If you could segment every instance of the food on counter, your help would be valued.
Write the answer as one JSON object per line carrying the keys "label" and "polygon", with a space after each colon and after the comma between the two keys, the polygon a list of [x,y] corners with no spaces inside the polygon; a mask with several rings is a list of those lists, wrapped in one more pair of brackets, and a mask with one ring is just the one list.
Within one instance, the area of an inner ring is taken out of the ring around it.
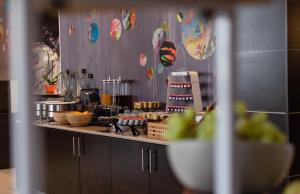
{"label": "food on counter", "polygon": [[159,109],[161,105],[160,106],[160,102],[155,101],[149,102],[142,101],[144,102],[134,102],[134,109],[137,110],[146,110],[146,111],[148,110]]}
{"label": "food on counter", "polygon": [[86,126],[92,121],[93,117],[93,113],[85,112],[69,112],[71,113],[66,113],[66,117],[68,122],[73,126],[79,127],[82,126]]}
{"label": "food on counter", "polygon": [[141,126],[145,125],[146,122],[144,118],[142,117],[137,117],[139,116],[135,117],[125,116],[120,116],[118,121],[117,124],[123,126]]}
{"label": "food on counter", "polygon": [[86,115],[90,113],[87,111],[83,112],[75,111],[71,111],[73,112],[68,112],[68,114],[75,115]]}
{"label": "food on counter", "polygon": [[142,112],[144,113],[139,113],[139,117],[140,116],[151,121],[162,121],[166,119],[167,117],[168,119],[168,117],[167,113],[163,112]]}

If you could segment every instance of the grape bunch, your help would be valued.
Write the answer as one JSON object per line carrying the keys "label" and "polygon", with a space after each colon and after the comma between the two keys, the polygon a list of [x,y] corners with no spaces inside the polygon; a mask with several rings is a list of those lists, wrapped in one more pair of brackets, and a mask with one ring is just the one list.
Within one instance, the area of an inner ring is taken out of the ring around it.
{"label": "grape bunch", "polygon": [[169,129],[166,134],[166,138],[169,140],[175,140],[182,139],[195,138],[196,136],[195,123],[196,125],[195,118],[195,111],[193,110],[188,110],[183,114],[173,114],[168,120],[168,129]]}
{"label": "grape bunch", "polygon": [[237,135],[242,139],[247,140],[264,143],[285,143],[287,140],[286,135],[281,131],[277,125],[268,120],[268,115],[265,113],[255,113],[250,116],[246,113],[247,108],[245,104],[240,102],[238,104],[237,102],[235,109],[235,113],[237,118],[236,122],[235,127],[237,131]]}
{"label": "grape bunch", "polygon": [[[239,138],[243,140],[256,142],[267,143],[285,143],[287,139],[286,135],[273,123],[268,119],[268,115],[264,113],[255,113],[251,115],[247,114],[247,108],[245,104],[241,102],[237,102],[235,105],[235,111],[236,119],[235,126],[236,134]],[[175,114],[170,117],[168,121],[168,129],[166,136],[168,140],[174,140],[192,138],[196,138],[202,140],[209,141],[213,140],[215,136],[216,124],[216,120],[215,111],[207,112],[204,116],[200,123],[195,122],[195,110],[188,110],[183,114]]]}

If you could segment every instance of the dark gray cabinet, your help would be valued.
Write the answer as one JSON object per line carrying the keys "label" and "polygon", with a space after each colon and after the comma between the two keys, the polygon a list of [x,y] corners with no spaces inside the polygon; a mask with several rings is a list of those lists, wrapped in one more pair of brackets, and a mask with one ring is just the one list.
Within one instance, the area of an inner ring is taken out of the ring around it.
{"label": "dark gray cabinet", "polygon": [[165,146],[108,137],[99,136],[45,128],[41,128],[37,130],[43,130],[45,138],[43,149],[45,150],[44,155],[43,164],[38,172],[42,172],[35,176],[43,181],[35,188],[49,194],[124,194],[182,194],[182,189],[170,169],[165,150]]}
{"label": "dark gray cabinet", "polygon": [[81,190],[81,194],[107,194],[111,193],[110,155],[109,151],[110,149],[109,138],[100,136],[93,135],[81,134],[80,137],[82,147],[81,150],[82,151],[80,159],[80,176]]}
{"label": "dark gray cabinet", "polygon": [[79,138],[76,134],[71,132],[63,131],[56,130],[55,132],[51,133],[51,143],[53,144],[53,148],[51,152],[51,172],[50,179],[50,194],[80,194],[80,175],[79,177],[80,158],[77,154],[77,141]]}
{"label": "dark gray cabinet", "polygon": [[151,194],[156,194],[160,193],[165,194],[181,194],[182,192],[182,187],[173,174],[170,167],[167,156],[166,151],[166,146],[158,145],[151,144],[149,152],[151,152],[151,172],[150,177],[151,187]]}
{"label": "dark gray cabinet", "polygon": [[182,187],[176,179],[170,169],[165,149],[166,146],[124,140],[118,139],[111,139],[111,148],[112,190],[112,194],[120,194],[118,193],[127,194],[182,194]]}
{"label": "dark gray cabinet", "polygon": [[111,163],[112,185],[112,194],[150,194],[149,183],[148,162],[147,149],[147,144],[136,142],[118,139],[111,139]]}
{"label": "dark gray cabinet", "polygon": [[109,139],[104,137],[70,132],[61,130],[45,129],[50,131],[48,139],[47,148],[49,152],[48,156],[43,165],[46,169],[43,171],[48,173],[43,174],[43,178],[46,182],[44,187],[39,187],[38,190],[41,190],[46,193],[51,194],[110,194],[110,171],[109,148]]}

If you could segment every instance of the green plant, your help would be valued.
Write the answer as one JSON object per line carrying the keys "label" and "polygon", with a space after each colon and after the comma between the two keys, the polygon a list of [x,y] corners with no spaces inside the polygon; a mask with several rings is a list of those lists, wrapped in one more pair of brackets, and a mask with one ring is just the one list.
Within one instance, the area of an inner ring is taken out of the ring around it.
{"label": "green plant", "polygon": [[44,80],[50,85],[55,85],[57,82],[59,78],[59,76],[63,73],[61,72],[53,78],[49,78],[51,77],[44,74],[41,76],[43,80]]}
{"label": "green plant", "polygon": [[[237,137],[242,140],[259,142],[264,143],[285,143],[287,140],[286,136],[275,124],[268,120],[268,115],[264,113],[255,113],[251,115],[247,114],[247,106],[241,102],[237,102],[235,105],[235,113],[236,117],[235,128]],[[207,112],[199,123],[195,123],[195,112],[192,110],[187,110],[183,115],[175,114],[170,117],[168,123],[168,129],[166,136],[168,140],[175,140],[191,138],[196,138],[202,140],[213,140],[215,136],[216,124],[216,118],[215,111]]]}

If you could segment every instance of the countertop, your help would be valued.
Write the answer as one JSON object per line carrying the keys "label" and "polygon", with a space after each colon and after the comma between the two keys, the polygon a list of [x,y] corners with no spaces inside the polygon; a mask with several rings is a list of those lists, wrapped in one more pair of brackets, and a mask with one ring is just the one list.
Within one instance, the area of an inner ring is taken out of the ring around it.
{"label": "countertop", "polygon": [[73,127],[69,125],[58,125],[54,123],[35,123],[34,125],[38,127],[50,128],[53,129],[62,130],[80,133],[90,134],[103,136],[115,138],[124,139],[134,141],[149,143],[163,145],[168,145],[169,142],[165,140],[149,137],[145,135],[135,136],[134,137],[130,131],[126,132],[122,134],[117,134],[113,132],[107,132],[108,128],[104,127],[95,126],[75,127]]}

